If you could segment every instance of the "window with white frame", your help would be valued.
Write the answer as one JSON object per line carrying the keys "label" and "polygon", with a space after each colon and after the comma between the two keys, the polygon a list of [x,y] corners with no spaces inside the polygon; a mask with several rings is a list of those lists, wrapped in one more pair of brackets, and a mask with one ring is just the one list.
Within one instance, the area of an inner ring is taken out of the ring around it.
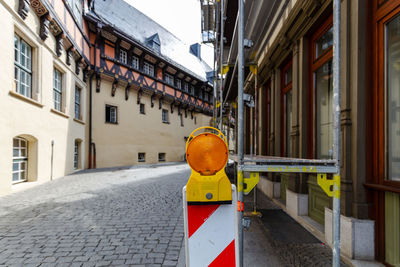
{"label": "window with white frame", "polygon": [[81,114],[81,104],[80,106],[81,100],[81,90],[77,85],[75,88],[75,119],[81,120],[82,119]]}
{"label": "window with white frame", "polygon": [[53,93],[54,109],[60,111],[62,111],[62,73],[58,70],[55,68],[54,67],[53,76]]}
{"label": "window with white frame", "polygon": [[184,85],[184,91],[187,92],[189,91],[189,87],[188,83],[185,82]]}
{"label": "window with white frame", "polygon": [[181,80],[179,79],[176,80],[176,85],[178,89],[182,89],[182,87]]}
{"label": "window with white frame", "polygon": [[82,0],[68,0],[67,2],[72,10],[73,13],[75,18],[76,18],[80,26],[82,26]]}
{"label": "window with white frame", "polygon": [[132,56],[132,67],[135,69],[139,69],[139,58],[135,56]]}
{"label": "window with white frame", "polygon": [[73,166],[75,170],[79,168],[79,158],[80,142],[77,140],[75,140],[74,147],[74,151]]}
{"label": "window with white frame", "polygon": [[168,110],[164,109],[162,109],[162,122],[165,123],[169,123],[168,112]]}
{"label": "window with white frame", "polygon": [[144,62],[143,69],[144,73],[150,76],[154,76],[154,66],[151,64],[147,62]]}
{"label": "window with white frame", "polygon": [[117,108],[116,106],[106,105],[106,110],[105,108],[106,114],[106,123],[110,123],[117,124]]}
{"label": "window with white frame", "polygon": [[127,60],[128,56],[127,51],[123,49],[120,49],[120,59],[119,59],[121,63],[126,64],[127,64]]}
{"label": "window with white frame", "polygon": [[30,98],[32,97],[32,47],[27,44],[24,40],[17,35],[14,35],[14,53],[15,51],[14,60],[14,76],[16,87],[16,92],[20,93],[20,94]]}
{"label": "window with white frame", "polygon": [[168,84],[173,86],[174,84],[174,80],[173,76],[167,73],[165,73],[165,82]]}
{"label": "window with white frame", "polygon": [[13,139],[13,156],[12,177],[12,182],[15,183],[25,181],[27,180],[28,157],[28,141],[23,138],[17,137]]}

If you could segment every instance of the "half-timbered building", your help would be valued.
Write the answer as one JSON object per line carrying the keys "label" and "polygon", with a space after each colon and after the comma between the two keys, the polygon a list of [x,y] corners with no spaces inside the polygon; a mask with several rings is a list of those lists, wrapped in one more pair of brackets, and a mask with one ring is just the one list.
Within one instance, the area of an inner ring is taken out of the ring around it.
{"label": "half-timbered building", "polygon": [[194,128],[209,124],[212,107],[211,86],[208,78],[212,71],[200,58],[200,44],[188,46],[168,31],[122,0],[105,1],[75,0],[0,0],[0,22],[2,26],[2,38],[0,55],[2,59],[0,81],[2,85],[0,103],[2,110],[0,121],[2,128],[0,132],[0,194],[5,194],[29,184],[35,184],[57,178],[81,169],[183,160],[184,155],[185,139]]}

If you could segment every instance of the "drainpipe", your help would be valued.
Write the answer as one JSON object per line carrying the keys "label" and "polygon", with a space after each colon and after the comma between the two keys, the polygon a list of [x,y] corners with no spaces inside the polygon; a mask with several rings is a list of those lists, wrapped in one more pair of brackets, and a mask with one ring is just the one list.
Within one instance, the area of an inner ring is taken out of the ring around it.
{"label": "drainpipe", "polygon": [[54,140],[52,140],[51,143],[51,170],[50,179],[52,182],[53,178],[53,166],[54,150]]}
{"label": "drainpipe", "polygon": [[[93,156],[92,153],[92,83],[93,77],[95,74],[95,72],[93,72],[90,77],[89,82],[89,154],[88,156],[89,164],[88,168],[91,169],[93,168],[92,161]],[[95,53],[96,55],[96,52]],[[96,59],[95,60],[96,62]]]}

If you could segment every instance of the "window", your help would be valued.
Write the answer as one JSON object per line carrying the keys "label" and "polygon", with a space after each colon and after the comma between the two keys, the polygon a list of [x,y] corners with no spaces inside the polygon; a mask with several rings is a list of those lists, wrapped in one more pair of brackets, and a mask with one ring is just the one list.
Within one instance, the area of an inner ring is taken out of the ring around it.
{"label": "window", "polygon": [[117,108],[116,106],[106,105],[106,111],[105,109],[106,115],[106,122],[108,123],[112,123],[117,124]]}
{"label": "window", "polygon": [[53,75],[53,93],[54,109],[60,111],[62,111],[62,76],[61,72],[54,68]]}
{"label": "window", "polygon": [[386,42],[386,65],[387,63],[385,74],[387,83],[386,84],[386,117],[385,119],[387,132],[386,135],[387,158],[386,169],[386,179],[393,181],[400,181],[400,146],[399,142],[400,132],[400,85],[399,87],[400,73],[399,64],[400,58],[399,54],[400,48],[399,49],[400,15],[396,15],[391,21],[386,24],[385,38]]}
{"label": "window", "polygon": [[128,55],[126,50],[120,49],[120,55],[119,59],[121,63],[126,64],[127,64],[127,61]]}
{"label": "window", "polygon": [[164,109],[162,109],[162,122],[165,123],[169,123],[168,112],[168,110]]}
{"label": "window", "polygon": [[185,82],[184,85],[184,91],[187,92],[188,92],[189,88],[188,90],[189,86],[188,83]]}
{"label": "window", "polygon": [[281,155],[287,157],[291,157],[291,139],[290,134],[292,123],[292,64],[291,60],[285,64],[281,69],[281,129]]}
{"label": "window", "polygon": [[81,114],[80,100],[81,98],[81,90],[80,88],[76,86],[75,89],[75,119],[81,120],[82,119]]}
{"label": "window", "polygon": [[139,69],[139,58],[135,56],[132,56],[132,67],[135,69]]}
{"label": "window", "polygon": [[165,82],[168,84],[173,86],[174,84],[174,79],[172,75],[165,73]]}
{"label": "window", "polygon": [[68,0],[67,2],[70,7],[71,8],[75,18],[76,18],[80,26],[82,26],[82,0]]}
{"label": "window", "polygon": [[141,152],[139,152],[138,155],[138,162],[145,162],[145,153]]}
{"label": "window", "polygon": [[182,89],[182,87],[181,80],[177,79],[176,82],[176,86],[178,89]]}
{"label": "window", "polygon": [[166,153],[158,153],[158,161],[161,162],[165,162],[166,160]]}
{"label": "window", "polygon": [[77,140],[75,140],[74,147],[74,151],[73,166],[75,170],[79,168],[79,158],[80,142]]}
{"label": "window", "polygon": [[22,138],[18,137],[13,139],[13,155],[12,178],[12,182],[15,183],[28,180],[27,179],[28,157],[28,141]]}
{"label": "window", "polygon": [[194,95],[194,87],[192,84],[190,87],[190,94],[193,95]]}
{"label": "window", "polygon": [[16,92],[17,92],[31,99],[32,95],[32,48],[23,40],[17,35],[15,35],[14,38],[15,57],[14,66],[14,77],[16,85]]}
{"label": "window", "polygon": [[145,74],[149,75],[150,76],[154,76],[154,66],[151,64],[147,62],[144,62],[143,70]]}
{"label": "window", "polygon": [[145,104],[141,103],[140,104],[140,114],[145,114]]}
{"label": "window", "polygon": [[328,19],[313,35],[311,39],[312,58],[311,63],[311,94],[314,100],[310,113],[310,121],[314,121],[314,124],[310,124],[310,135],[309,139],[310,147],[310,157],[314,157],[320,159],[328,159],[333,157],[333,125],[332,116],[333,92],[332,69],[332,47],[333,43],[332,26],[332,20]]}

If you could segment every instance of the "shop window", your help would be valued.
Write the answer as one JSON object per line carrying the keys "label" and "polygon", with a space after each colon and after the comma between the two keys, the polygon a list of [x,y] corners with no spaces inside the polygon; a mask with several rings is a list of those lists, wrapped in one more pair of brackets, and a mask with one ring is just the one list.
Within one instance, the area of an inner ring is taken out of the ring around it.
{"label": "shop window", "polygon": [[332,47],[333,43],[332,26],[332,19],[330,18],[313,34],[311,42],[312,59],[311,62],[311,93],[313,101],[310,113],[310,121],[314,121],[314,124],[310,124],[310,136],[309,140],[310,146],[310,157],[314,157],[320,159],[329,159],[333,157],[333,120],[332,116],[333,94],[332,69]]}
{"label": "shop window", "polygon": [[292,111],[292,62],[290,59],[281,69],[281,155],[287,157],[291,157],[291,139],[290,134],[292,123],[293,112]]}

